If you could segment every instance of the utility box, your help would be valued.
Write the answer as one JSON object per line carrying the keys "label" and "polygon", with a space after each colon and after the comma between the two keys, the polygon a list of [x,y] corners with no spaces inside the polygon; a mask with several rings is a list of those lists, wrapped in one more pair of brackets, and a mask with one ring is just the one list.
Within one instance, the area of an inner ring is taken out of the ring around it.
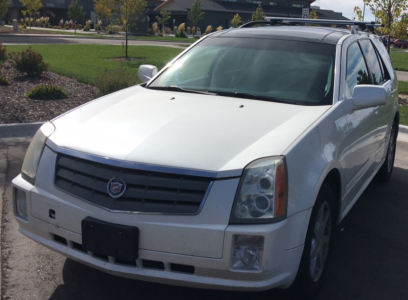
{"label": "utility box", "polygon": [[15,19],[14,18],[12,23],[13,25],[13,30],[14,32],[18,32],[18,21]]}

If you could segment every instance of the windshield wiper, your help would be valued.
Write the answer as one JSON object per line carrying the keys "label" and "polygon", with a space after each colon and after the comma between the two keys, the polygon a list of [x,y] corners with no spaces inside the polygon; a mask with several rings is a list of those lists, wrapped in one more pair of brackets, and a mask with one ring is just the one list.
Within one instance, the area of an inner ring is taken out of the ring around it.
{"label": "windshield wiper", "polygon": [[208,92],[214,93],[217,95],[222,96],[251,99],[258,100],[275,102],[293,104],[300,104],[296,101],[294,101],[278,98],[265,96],[257,95],[245,92],[233,92],[215,91],[211,90]]}
{"label": "windshield wiper", "polygon": [[215,93],[206,91],[190,89],[186,89],[175,85],[170,85],[172,86],[150,86],[146,88],[150,89],[159,90],[174,91],[178,91],[182,92],[193,93],[209,95],[218,95]]}

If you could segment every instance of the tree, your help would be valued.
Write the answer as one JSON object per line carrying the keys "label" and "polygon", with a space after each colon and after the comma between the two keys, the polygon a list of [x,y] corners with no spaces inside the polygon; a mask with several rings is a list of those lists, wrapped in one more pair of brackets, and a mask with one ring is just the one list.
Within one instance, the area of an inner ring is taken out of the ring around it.
{"label": "tree", "polygon": [[200,22],[198,21],[202,20],[205,13],[205,12],[201,11],[203,10],[203,6],[201,0],[195,0],[191,8],[188,12],[188,16],[190,20],[193,24],[193,26],[195,26]]}
{"label": "tree", "polygon": [[242,22],[242,20],[238,13],[234,16],[234,17],[231,22],[232,26],[235,28],[239,27]]}
{"label": "tree", "polygon": [[[316,10],[312,10],[309,14],[309,19],[312,19],[317,20],[318,18],[317,12]],[[314,26],[319,27],[319,25],[315,23],[306,23],[307,26]]]}
{"label": "tree", "polygon": [[261,5],[259,5],[256,10],[252,15],[252,21],[259,21],[264,19],[265,15]]}
{"label": "tree", "polygon": [[406,40],[408,37],[407,31],[408,25],[408,16],[404,14],[401,18],[401,20],[397,22],[394,23],[393,30],[393,35],[397,38],[402,40]]}
{"label": "tree", "polygon": [[124,28],[126,35],[125,34],[126,44],[125,51],[126,59],[128,59],[128,34],[131,27],[135,28],[140,16],[146,14],[147,4],[146,0],[94,0],[95,5],[94,9],[98,17],[102,20],[115,23],[120,25]]}
{"label": "tree", "polygon": [[[41,2],[43,1],[41,0],[20,0],[21,4],[27,8],[27,12],[29,13],[30,17],[35,16],[39,13],[39,11],[43,6]],[[31,22],[30,24],[30,29],[31,27]]]}
{"label": "tree", "polygon": [[125,42],[126,48],[126,61],[128,58],[128,36],[129,28],[131,27],[135,28],[137,22],[140,15],[146,14],[147,4],[146,0],[121,0],[120,6],[117,12],[119,16],[118,20],[125,30],[126,44]]}
{"label": "tree", "polygon": [[115,7],[115,3],[114,0],[94,0],[95,6],[94,4],[94,8],[95,12],[100,20],[103,20],[108,22],[111,20],[113,11]]}
{"label": "tree", "polygon": [[0,20],[2,20],[5,16],[6,15],[8,10],[9,0],[0,0]]}
{"label": "tree", "polygon": [[395,27],[395,23],[399,21],[404,12],[408,7],[408,0],[364,0],[364,2],[370,9],[375,18],[382,23],[385,27],[378,29],[383,34],[388,35],[388,40],[387,47],[389,53],[390,51],[390,35],[393,34],[393,30]]}
{"label": "tree", "polygon": [[[85,16],[85,12],[83,12],[83,7],[81,6],[79,6],[78,0],[71,0],[71,2],[68,8],[68,17],[74,21],[75,22],[83,20]],[[76,25],[75,28],[75,34],[76,32]]]}
{"label": "tree", "polygon": [[355,16],[354,19],[356,19],[356,16],[358,21],[363,21],[364,19],[363,13],[361,9],[357,6],[355,7],[354,8],[354,12]]}
{"label": "tree", "polygon": [[157,21],[161,26],[162,24],[163,36],[164,34],[164,30],[165,26],[167,23],[171,18],[171,12],[170,12],[166,10],[163,10],[159,12],[161,16],[156,16]]}

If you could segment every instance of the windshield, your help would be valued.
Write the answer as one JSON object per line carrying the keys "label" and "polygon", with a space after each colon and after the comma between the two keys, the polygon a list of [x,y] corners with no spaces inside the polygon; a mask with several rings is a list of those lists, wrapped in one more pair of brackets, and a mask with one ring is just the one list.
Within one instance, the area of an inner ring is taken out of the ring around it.
{"label": "windshield", "polygon": [[218,95],[310,105],[327,105],[332,103],[335,46],[318,43],[267,39],[247,38],[231,38],[216,37],[205,39],[181,57],[171,65],[147,87],[155,89],[169,89],[188,92],[208,92]]}

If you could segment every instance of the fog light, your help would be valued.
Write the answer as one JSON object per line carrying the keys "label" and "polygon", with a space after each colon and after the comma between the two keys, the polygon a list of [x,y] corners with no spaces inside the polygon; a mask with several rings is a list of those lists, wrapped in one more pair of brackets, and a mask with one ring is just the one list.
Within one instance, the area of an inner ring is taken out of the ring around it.
{"label": "fog light", "polygon": [[26,195],[25,191],[15,188],[14,189],[14,197],[16,214],[20,217],[26,220],[27,220],[27,202]]}
{"label": "fog light", "polygon": [[262,263],[262,259],[264,243],[264,237],[260,236],[238,235],[234,235],[234,242],[232,252],[231,270],[261,270]]}

